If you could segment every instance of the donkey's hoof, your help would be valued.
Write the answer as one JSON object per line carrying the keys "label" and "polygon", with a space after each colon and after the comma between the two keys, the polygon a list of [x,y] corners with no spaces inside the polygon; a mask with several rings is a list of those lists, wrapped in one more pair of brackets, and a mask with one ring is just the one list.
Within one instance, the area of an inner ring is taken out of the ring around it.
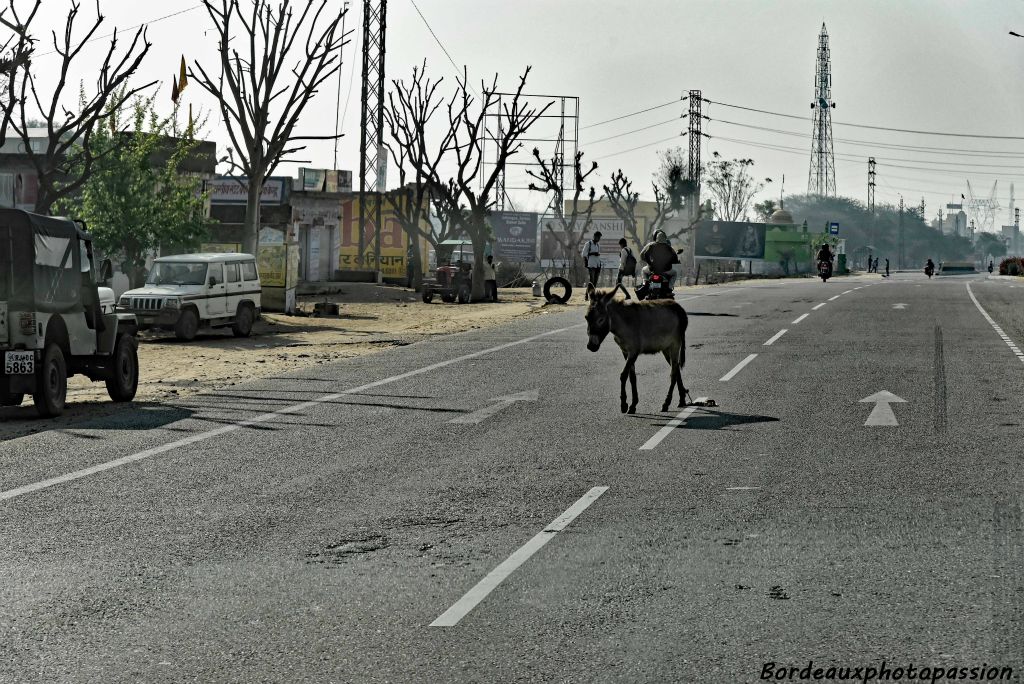
{"label": "donkey's hoof", "polygon": [[661,409],[662,412],[666,412],[669,411],[669,405],[666,403],[665,405],[664,403]]}
{"label": "donkey's hoof", "polygon": [[628,414],[635,414],[636,412],[636,407],[634,406],[630,406],[627,411]]}
{"label": "donkey's hoof", "polygon": [[622,405],[621,403],[620,409],[621,413],[627,413],[628,408],[627,404],[623,403]]}

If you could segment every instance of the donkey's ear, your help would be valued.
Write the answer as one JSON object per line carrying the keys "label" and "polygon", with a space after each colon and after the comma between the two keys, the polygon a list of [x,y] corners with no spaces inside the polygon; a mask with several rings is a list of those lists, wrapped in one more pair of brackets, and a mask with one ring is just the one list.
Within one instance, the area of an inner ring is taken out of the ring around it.
{"label": "donkey's ear", "polygon": [[585,301],[589,301],[595,291],[595,288],[593,284],[588,282],[587,287],[585,294]]}
{"label": "donkey's ear", "polygon": [[618,288],[615,288],[606,292],[602,299],[603,303],[606,304],[612,301],[614,297],[617,292]]}

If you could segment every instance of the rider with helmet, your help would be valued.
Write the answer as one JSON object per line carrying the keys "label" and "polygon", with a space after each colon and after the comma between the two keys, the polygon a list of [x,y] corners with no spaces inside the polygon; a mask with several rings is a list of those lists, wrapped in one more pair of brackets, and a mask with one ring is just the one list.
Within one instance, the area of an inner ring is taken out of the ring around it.
{"label": "rider with helmet", "polygon": [[670,289],[677,274],[674,265],[680,263],[677,251],[673,249],[667,236],[663,230],[657,230],[654,234],[652,241],[645,245],[640,254],[640,258],[645,264],[642,270],[643,279],[645,283],[649,280],[652,273],[665,275],[668,279]]}
{"label": "rider with helmet", "polygon": [[829,244],[825,243],[819,248],[817,255],[817,259],[819,266],[823,263],[827,264],[828,272],[829,276],[831,276],[832,270],[832,263],[834,259],[834,255],[832,252]]}

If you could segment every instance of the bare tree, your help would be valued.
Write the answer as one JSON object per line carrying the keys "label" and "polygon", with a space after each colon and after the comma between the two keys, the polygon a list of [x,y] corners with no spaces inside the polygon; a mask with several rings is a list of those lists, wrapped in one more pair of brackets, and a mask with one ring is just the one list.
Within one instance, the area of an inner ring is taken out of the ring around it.
{"label": "bare tree", "polygon": [[656,182],[652,184],[655,207],[655,214],[649,225],[645,227],[644,235],[640,233],[638,218],[636,214],[636,209],[639,202],[639,193],[632,190],[632,181],[619,169],[611,176],[611,185],[604,185],[604,192],[614,212],[624,224],[625,232],[632,238],[634,242],[641,245],[648,241],[670,216],[672,211],[670,197]]}
{"label": "bare tree", "polygon": [[772,182],[769,177],[760,182],[753,178],[749,170],[754,164],[753,159],[740,159],[726,160],[717,152],[713,152],[713,160],[708,163],[705,178],[705,185],[716,201],[716,212],[724,221],[736,221],[745,215],[755,195],[762,190],[765,184]]}
{"label": "bare tree", "polygon": [[[42,92],[37,85],[37,76],[28,68],[18,70],[6,103],[11,105],[10,128],[21,140],[25,155],[34,168],[39,186],[35,209],[39,213],[48,214],[56,201],[76,194],[92,174],[103,153],[93,149],[92,138],[97,126],[106,125],[110,117],[130,98],[154,84],[133,85],[129,84],[151,46],[146,37],[146,27],[139,27],[124,53],[118,56],[118,35],[115,29],[99,67],[95,92],[89,95],[82,87],[77,111],[71,111],[63,103],[67,98],[68,75],[72,65],[106,20],[97,7],[96,17],[82,35],[75,36],[76,23],[80,16],[81,2],[71,1],[62,34],[53,33],[53,49],[61,61],[48,73],[58,73],[57,83],[50,92]],[[45,149],[37,149],[32,143],[29,125],[35,117],[42,117],[46,130]],[[24,25],[14,12],[14,0],[10,0],[9,7],[17,23]],[[115,148],[106,147],[106,154]]]}
{"label": "bare tree", "polygon": [[[246,252],[255,253],[257,248],[260,200],[265,181],[288,155],[305,149],[304,140],[334,140],[338,136],[299,136],[294,133],[299,118],[322,84],[340,68],[342,47],[346,41],[338,32],[345,9],[327,13],[328,0],[300,2],[294,12],[291,0],[281,0],[274,6],[270,0],[251,0],[251,12],[242,12],[242,0],[202,0],[217,33],[220,74],[214,78],[197,60],[187,74],[216,99],[233,146],[229,152],[231,167],[248,178],[248,194],[242,246]],[[244,41],[241,53],[230,45],[231,39]]]}
{"label": "bare tree", "polygon": [[18,12],[15,3],[11,0],[9,6],[0,11],[0,25],[12,32],[0,45],[0,116],[0,146],[5,144],[11,121],[16,112],[18,75],[20,70],[28,70],[35,47],[35,40],[29,33],[32,22],[41,6],[42,0],[36,0],[27,15]]}
{"label": "bare tree", "polygon": [[[587,180],[598,168],[597,162],[592,162],[590,167],[585,173],[582,169],[583,151],[576,151],[573,167],[573,193],[569,205],[568,217],[561,202],[555,202],[555,221],[546,223],[546,227],[561,249],[563,256],[572,266],[572,282],[577,283],[584,282],[586,272],[583,264],[575,258],[580,251],[584,238],[591,226],[594,207],[600,200],[594,187],[590,187],[581,209],[581,200]],[[555,172],[560,159],[543,160],[538,148],[533,148],[533,154],[539,169],[527,169],[526,173],[539,183],[529,183],[530,190],[561,197],[563,188]]]}

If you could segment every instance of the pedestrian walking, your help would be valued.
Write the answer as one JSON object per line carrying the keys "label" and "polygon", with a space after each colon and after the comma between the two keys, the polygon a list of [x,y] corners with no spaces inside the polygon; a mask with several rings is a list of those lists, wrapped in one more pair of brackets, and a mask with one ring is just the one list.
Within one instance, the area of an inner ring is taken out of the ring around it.
{"label": "pedestrian walking", "polygon": [[599,244],[602,233],[599,231],[594,233],[593,238],[585,243],[581,251],[589,276],[589,282],[597,288],[602,265],[600,255],[601,253]]}
{"label": "pedestrian walking", "polygon": [[885,261],[885,277],[889,277],[890,273],[890,262],[888,258]]}
{"label": "pedestrian walking", "polygon": [[879,262],[879,258],[875,257],[873,264],[872,270],[873,274],[878,272]]}
{"label": "pedestrian walking", "polygon": [[617,276],[616,284],[621,286],[624,276],[635,276],[637,261],[628,246],[625,238],[621,238],[618,242],[620,248],[619,253],[620,258]]}
{"label": "pedestrian walking", "polygon": [[990,260],[987,271],[988,269],[989,274],[992,274],[994,270],[994,261]]}
{"label": "pedestrian walking", "polygon": [[491,300],[497,303],[498,299],[496,272],[496,268],[494,264],[492,255],[487,255],[483,266],[485,282],[485,291]]}
{"label": "pedestrian walking", "polygon": [[868,253],[867,262],[867,272],[871,274],[872,262],[872,257],[871,253]]}

